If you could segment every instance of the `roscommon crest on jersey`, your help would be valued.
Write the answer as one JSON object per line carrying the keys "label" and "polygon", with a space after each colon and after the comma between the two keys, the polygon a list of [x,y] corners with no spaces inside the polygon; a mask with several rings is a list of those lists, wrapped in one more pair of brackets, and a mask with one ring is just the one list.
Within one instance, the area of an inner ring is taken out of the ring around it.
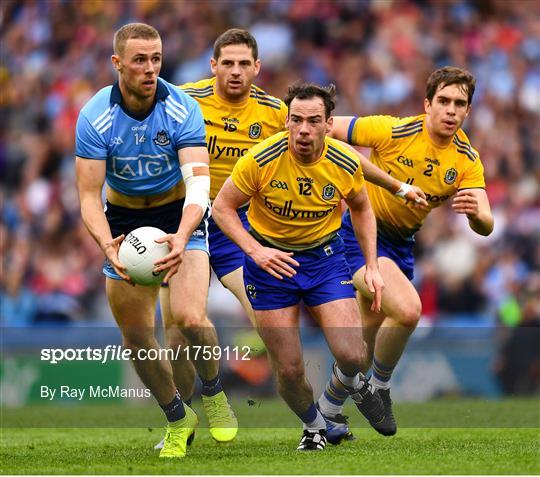
{"label": "roscommon crest on jersey", "polygon": [[272,96],[256,86],[251,84],[249,97],[243,103],[230,103],[215,93],[216,77],[195,82],[183,84],[179,87],[199,103],[206,123],[206,138],[210,159],[210,165],[211,185],[210,198],[214,200],[225,181],[230,175],[236,162],[253,146],[279,132],[284,130],[287,113],[287,107],[281,100]]}
{"label": "roscommon crest on jersey", "polygon": [[162,281],[168,271],[166,269],[159,273],[154,272],[155,267],[154,262],[164,257],[170,252],[167,243],[156,243],[155,240],[166,235],[161,229],[154,227],[140,227],[127,234],[119,249],[118,257],[120,261],[126,268],[126,272],[134,283],[146,286],[159,285]]}
{"label": "roscommon crest on jersey", "polygon": [[425,193],[428,204],[427,208],[411,208],[405,201],[381,187],[368,182],[367,191],[377,222],[378,232],[395,243],[404,243],[411,240],[413,236],[421,227],[427,215],[432,209],[440,206],[448,200],[459,190],[471,188],[485,188],[484,171],[478,152],[472,146],[464,131],[459,129],[449,145],[442,147],[437,146],[430,138],[426,124],[426,114],[412,117],[370,116],[355,118],[350,123],[347,142],[354,145],[372,148],[370,159],[375,165],[400,181],[417,186]]}

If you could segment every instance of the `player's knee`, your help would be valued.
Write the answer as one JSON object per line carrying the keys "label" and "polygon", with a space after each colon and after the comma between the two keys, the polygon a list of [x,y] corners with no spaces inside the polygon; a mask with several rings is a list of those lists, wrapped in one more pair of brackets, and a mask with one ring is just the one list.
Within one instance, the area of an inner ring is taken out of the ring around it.
{"label": "player's knee", "polygon": [[303,380],[305,375],[304,367],[300,363],[296,364],[287,364],[281,365],[277,368],[277,372],[278,378],[281,384],[287,386],[293,385]]}
{"label": "player's knee", "polygon": [[359,372],[362,368],[364,362],[366,358],[366,353],[364,347],[358,347],[355,349],[342,350],[340,353],[336,353],[335,357],[339,368],[348,375],[353,375]]}
{"label": "player's knee", "polygon": [[173,317],[178,326],[182,331],[184,333],[188,333],[192,332],[198,328],[210,326],[210,323],[207,317],[204,309],[199,310],[192,308],[180,310],[172,316]]}
{"label": "player's knee", "polygon": [[420,300],[405,304],[400,311],[399,321],[402,326],[414,328],[416,327],[421,316],[422,309]]}

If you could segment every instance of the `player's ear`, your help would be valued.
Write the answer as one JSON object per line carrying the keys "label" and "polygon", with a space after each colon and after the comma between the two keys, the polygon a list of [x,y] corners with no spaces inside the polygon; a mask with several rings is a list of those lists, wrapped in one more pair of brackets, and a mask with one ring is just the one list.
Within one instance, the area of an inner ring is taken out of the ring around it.
{"label": "player's ear", "polygon": [[217,71],[217,60],[212,57],[211,56],[210,63],[212,75],[213,74],[215,75]]}
{"label": "player's ear", "polygon": [[261,67],[261,63],[260,59],[257,59],[254,64],[255,66],[255,75],[256,77],[259,73]]}
{"label": "player's ear", "polygon": [[119,56],[115,54],[114,53],[111,57],[111,61],[113,66],[115,70],[120,71],[121,67],[120,60]]}
{"label": "player's ear", "polygon": [[431,103],[426,97],[424,100],[424,105],[425,113],[428,114],[429,114],[431,107]]}
{"label": "player's ear", "polygon": [[285,119],[285,129],[288,129],[289,127],[289,115],[288,113]]}
{"label": "player's ear", "polygon": [[332,131],[333,125],[333,116],[330,116],[326,122],[326,134],[328,134]]}

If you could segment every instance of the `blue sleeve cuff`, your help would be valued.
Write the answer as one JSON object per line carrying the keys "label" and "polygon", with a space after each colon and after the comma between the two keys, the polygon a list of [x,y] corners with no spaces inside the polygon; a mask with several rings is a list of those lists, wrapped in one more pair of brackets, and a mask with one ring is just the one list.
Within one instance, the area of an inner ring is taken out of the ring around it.
{"label": "blue sleeve cuff", "polygon": [[206,142],[201,142],[197,143],[181,143],[181,144],[177,146],[177,150],[179,150],[188,147],[207,147],[207,146]]}
{"label": "blue sleeve cuff", "polygon": [[349,125],[347,136],[347,143],[352,144],[352,135],[354,127],[355,124],[358,119],[358,117],[354,117],[351,121]]}

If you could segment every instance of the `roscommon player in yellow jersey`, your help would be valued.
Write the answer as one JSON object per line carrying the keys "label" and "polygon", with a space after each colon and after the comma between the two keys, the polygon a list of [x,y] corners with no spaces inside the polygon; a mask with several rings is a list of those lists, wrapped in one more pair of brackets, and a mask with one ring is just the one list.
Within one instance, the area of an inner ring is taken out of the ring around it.
{"label": "roscommon player in yellow jersey", "polygon": [[[210,199],[214,199],[238,160],[248,149],[276,133],[284,129],[287,109],[282,101],[271,96],[253,84],[261,66],[256,39],[247,31],[239,29],[229,29],[215,40],[213,57],[209,60],[214,77],[183,85],[179,87],[199,103],[205,121],[207,146],[209,151],[211,184]],[[252,323],[255,319],[245,291],[242,276],[243,252],[225,236],[210,217],[208,221],[208,241],[211,265],[218,278],[240,300]],[[224,394],[220,394],[222,406],[218,408],[209,402],[207,393],[213,393],[220,389],[218,382],[211,382],[208,386],[203,379],[202,399],[209,418],[211,435],[219,442],[226,442],[235,438],[237,431],[237,423],[228,407]],[[175,381],[186,401],[190,403],[193,392],[196,372],[194,367],[182,353],[180,359],[173,362]],[[189,335],[170,325],[168,290],[164,288],[161,293],[162,309],[167,332],[168,345],[172,348],[188,345],[192,341]],[[238,215],[247,228],[247,203],[238,209]],[[217,372],[218,360],[207,360],[202,363],[196,363],[198,367],[212,365]],[[211,328],[206,333],[215,333]],[[161,448],[162,442],[155,447]]]}
{"label": "roscommon player in yellow jersey", "polygon": [[[393,424],[393,435],[397,429],[391,407],[390,390],[390,378],[421,315],[421,304],[419,295],[410,281],[413,277],[414,261],[413,252],[414,234],[421,226],[428,213],[448,200],[452,200],[452,207],[456,213],[465,214],[472,230],[481,235],[490,235],[494,223],[486,191],[482,165],[478,153],[471,145],[461,127],[470,110],[475,87],[475,79],[469,72],[455,67],[444,67],[433,72],[426,83],[425,114],[414,117],[400,118],[381,116],[334,118],[332,136],[354,145],[372,148],[370,160],[381,169],[406,184],[418,186],[425,194],[429,207],[411,207],[384,189],[368,183],[367,190],[377,220],[378,234],[378,262],[385,284],[381,312],[375,312],[370,308],[371,296],[362,278],[365,271],[365,259],[354,238],[349,213],[345,214],[341,233],[346,244],[348,260],[359,296],[364,334],[368,349],[368,363],[372,363],[372,375],[370,383],[383,400],[387,420]],[[333,376],[317,403],[326,416],[340,415],[347,394]]]}
{"label": "roscommon player in yellow jersey", "polygon": [[[230,176],[237,161],[252,147],[280,131],[284,130],[287,112],[287,108],[282,101],[268,94],[253,84],[261,66],[256,40],[247,30],[231,29],[222,34],[215,42],[211,68],[215,77],[180,86],[184,91],[197,100],[202,109],[206,124],[207,142],[210,158],[211,189],[209,198],[213,201],[226,180]],[[251,319],[253,314],[243,286],[242,271],[243,252],[226,237],[210,218],[209,227],[209,241],[212,268],[220,280],[242,303]],[[243,204],[237,212],[247,227],[247,204]]]}
{"label": "roscommon player in yellow jersey", "polygon": [[[366,266],[363,278],[371,297],[373,312],[379,312],[383,283],[378,270],[376,255],[376,224],[367,195],[358,157],[342,142],[326,137],[332,123],[331,112],[334,107],[334,87],[322,88],[312,84],[297,84],[290,87],[285,103],[289,106],[286,132],[278,133],[252,149],[239,160],[214,202],[213,215],[217,224],[244,252],[244,283],[255,314],[257,328],[267,348],[277,377],[278,389],[283,398],[304,424],[304,432],[298,450],[321,450],[325,448],[327,423],[314,403],[312,388],[305,375],[299,331],[299,301],[303,301],[323,330],[330,349],[336,360],[334,371],[355,401],[359,409],[374,427],[384,428],[384,408],[379,396],[372,394],[360,370],[364,365],[365,354],[359,313],[350,271],[345,259],[343,241],[337,233],[341,225],[341,199],[348,204],[354,229],[366,258]],[[249,201],[249,233],[244,227],[235,210]]]}

